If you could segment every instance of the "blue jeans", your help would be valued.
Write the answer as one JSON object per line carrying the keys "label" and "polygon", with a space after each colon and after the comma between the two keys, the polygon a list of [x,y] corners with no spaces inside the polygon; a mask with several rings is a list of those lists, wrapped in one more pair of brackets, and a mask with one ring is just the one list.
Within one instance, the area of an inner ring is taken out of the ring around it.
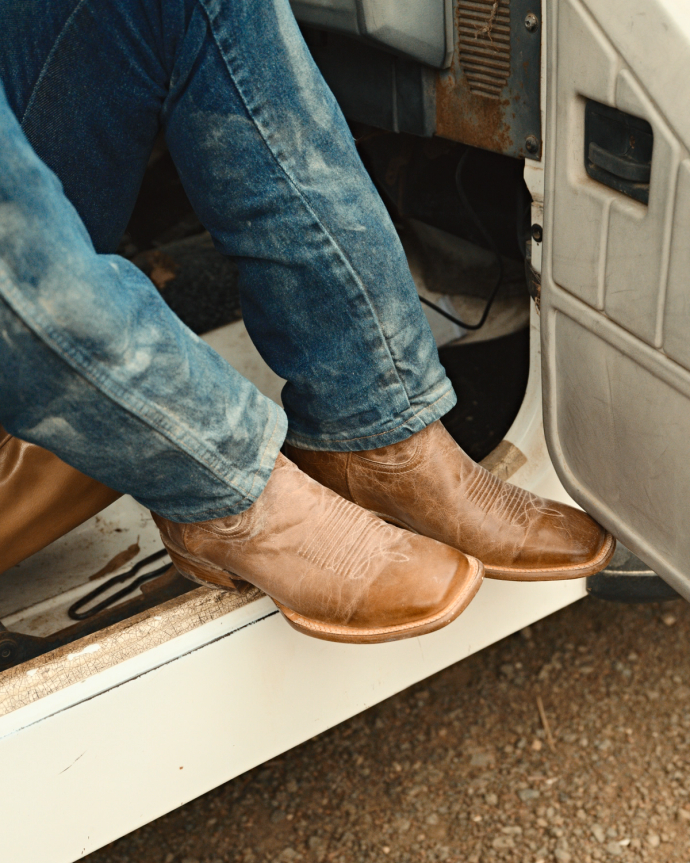
{"label": "blue jeans", "polygon": [[[399,442],[445,414],[455,403],[391,220],[360,161],[349,128],[306,48],[286,0],[0,0],[0,75],[8,102],[0,96],[0,423],[17,436],[50,449],[67,462],[174,521],[200,521],[243,511],[260,495],[285,437],[296,447],[321,450],[363,450]],[[286,381],[282,411],[178,321],[144,274],[113,252],[128,221],[155,138],[161,127],[192,205],[222,253],[234,257],[239,267],[244,321],[251,337],[269,366]]]}

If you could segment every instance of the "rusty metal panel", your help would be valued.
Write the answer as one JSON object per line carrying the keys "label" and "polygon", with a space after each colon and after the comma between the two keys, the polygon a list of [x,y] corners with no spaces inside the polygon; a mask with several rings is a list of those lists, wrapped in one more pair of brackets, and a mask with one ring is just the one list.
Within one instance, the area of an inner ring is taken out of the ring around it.
{"label": "rusty metal panel", "polygon": [[454,26],[455,34],[455,49],[450,69],[438,73],[436,92],[436,134],[445,138],[511,156],[539,158],[541,151],[540,106],[541,9],[540,0],[455,0]]}

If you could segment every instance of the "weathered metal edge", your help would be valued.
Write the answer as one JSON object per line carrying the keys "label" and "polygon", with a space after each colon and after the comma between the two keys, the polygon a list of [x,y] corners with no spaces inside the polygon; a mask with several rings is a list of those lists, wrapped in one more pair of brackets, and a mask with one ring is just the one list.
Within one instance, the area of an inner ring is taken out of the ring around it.
{"label": "weathered metal edge", "polygon": [[199,588],[126,620],[4,672],[0,673],[0,717],[108,669],[253,602],[263,597],[263,593],[255,588],[243,595],[205,588]]}

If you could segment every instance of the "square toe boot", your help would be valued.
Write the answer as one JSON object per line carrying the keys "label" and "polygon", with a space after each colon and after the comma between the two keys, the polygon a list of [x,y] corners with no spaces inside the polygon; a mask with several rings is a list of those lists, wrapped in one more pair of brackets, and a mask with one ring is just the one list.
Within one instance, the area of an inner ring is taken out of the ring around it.
{"label": "square toe boot", "polygon": [[364,452],[319,452],[286,447],[287,454],[300,468],[319,482],[391,523],[442,542],[481,560],[488,578],[520,581],[555,580],[577,578],[593,574],[606,567],[616,547],[613,537],[581,510],[537,496],[499,479],[469,458],[448,433],[439,420],[400,443]]}
{"label": "square toe boot", "polygon": [[425,634],[447,625],[462,612],[479,589],[483,576],[483,564],[448,546],[392,526],[311,479],[281,454],[263,492],[251,507],[240,514],[194,524],[179,524],[153,514],[172,560],[181,573],[204,585],[241,591],[253,584],[271,597],[290,624],[301,632],[321,639],[344,642],[367,643],[390,641]]}

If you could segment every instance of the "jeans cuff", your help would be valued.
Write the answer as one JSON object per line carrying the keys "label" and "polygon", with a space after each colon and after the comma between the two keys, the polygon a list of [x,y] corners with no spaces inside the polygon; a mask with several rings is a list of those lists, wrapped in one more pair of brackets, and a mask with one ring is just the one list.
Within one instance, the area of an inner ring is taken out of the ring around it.
{"label": "jeans cuff", "polygon": [[234,468],[234,480],[240,473],[244,486],[250,490],[243,496],[239,496],[237,490],[229,485],[226,499],[214,493],[214,506],[208,509],[200,510],[183,506],[176,507],[174,515],[163,512],[158,513],[178,523],[192,523],[217,519],[239,514],[249,508],[259,497],[269,480],[284,441],[287,428],[287,418],[282,408],[272,402],[272,421],[266,425],[255,464],[248,468]]}
{"label": "jeans cuff", "polygon": [[443,416],[457,404],[457,397],[449,380],[445,378],[439,386],[416,400],[405,414],[391,418],[386,429],[380,427],[364,429],[344,437],[309,435],[292,432],[289,427],[285,442],[299,449],[340,452],[369,450],[398,443],[423,429]]}

